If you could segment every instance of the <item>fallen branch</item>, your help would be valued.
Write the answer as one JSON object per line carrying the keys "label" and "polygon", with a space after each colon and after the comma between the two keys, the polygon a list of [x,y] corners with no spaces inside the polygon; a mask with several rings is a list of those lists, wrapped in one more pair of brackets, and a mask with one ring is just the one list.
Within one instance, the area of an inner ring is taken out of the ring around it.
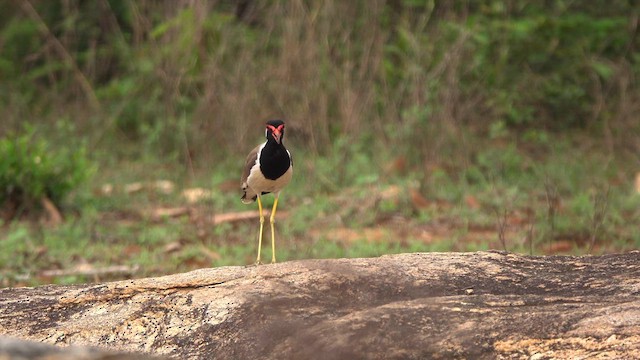
{"label": "fallen branch", "polygon": [[[219,214],[212,216],[211,221],[214,225],[229,222],[236,222],[240,221],[258,219],[260,215],[259,211],[245,211],[241,212],[236,212]],[[288,212],[285,211],[277,212],[278,218],[284,218],[288,216]],[[265,217],[270,215],[270,212],[267,210],[262,210]]]}
{"label": "fallen branch", "polygon": [[165,218],[174,218],[183,216],[187,215],[191,215],[192,209],[188,207],[177,207],[175,208],[158,208],[147,210],[142,212],[142,216],[149,218],[155,221],[161,220]]}
{"label": "fallen branch", "polygon": [[41,203],[45,211],[48,215],[48,220],[51,225],[58,225],[63,222],[63,218],[60,212],[53,202],[47,197],[43,197],[41,200]]}

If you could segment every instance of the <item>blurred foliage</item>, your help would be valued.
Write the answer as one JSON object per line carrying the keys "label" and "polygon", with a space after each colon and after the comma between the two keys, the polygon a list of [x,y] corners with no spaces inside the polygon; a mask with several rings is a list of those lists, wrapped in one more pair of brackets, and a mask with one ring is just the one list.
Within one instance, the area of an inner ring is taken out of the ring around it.
{"label": "blurred foliage", "polygon": [[[544,8],[540,2],[525,3],[514,2],[511,10],[504,4],[494,3],[479,14],[469,16],[468,23],[474,31],[472,36],[476,56],[473,60],[470,79],[479,81],[496,102],[491,104],[499,117],[510,125],[531,126],[543,126],[563,130],[575,127],[583,127],[603,119],[593,109],[604,88],[608,89],[629,66],[636,65],[633,51],[637,41],[635,32],[628,31],[634,20],[632,2],[621,1],[606,4],[607,12],[602,12],[603,6],[594,6],[594,2],[577,4],[568,2],[557,1]],[[638,76],[638,66],[633,66],[632,74],[626,73],[621,76]],[[616,94],[610,94],[612,100]]]}
{"label": "blurred foliage", "polygon": [[[24,274],[29,285],[51,280],[26,277],[44,268],[64,268],[70,263],[142,265],[144,276],[205,266],[250,263],[255,255],[255,226],[251,223],[213,225],[205,221],[217,213],[245,210],[234,190],[245,154],[261,140],[264,120],[277,117],[287,120],[287,146],[292,150],[297,172],[280,205],[290,216],[282,219],[283,259],[343,256],[366,256],[399,251],[460,251],[493,248],[540,253],[610,252],[640,247],[638,197],[632,185],[640,159],[640,63],[638,30],[640,3],[629,0],[418,0],[290,1],[224,0],[214,1],[26,0],[0,2],[0,199],[30,206],[46,195],[59,205],[88,179],[96,162],[102,164],[100,175],[82,209],[82,217],[69,217],[59,228],[33,231],[29,224],[14,223],[1,227],[0,273],[5,269],[16,278],[0,279],[0,286],[21,283]],[[209,203],[192,205],[177,193],[158,195],[146,189],[131,193],[122,190],[128,185],[168,178],[180,187],[201,186],[215,191]],[[176,204],[192,208],[189,218],[154,220],[146,210]]]}
{"label": "blurred foliage", "polygon": [[[80,128],[118,139],[142,140],[162,153],[214,154],[221,157],[254,141],[243,134],[268,117],[276,116],[294,120],[292,134],[315,151],[322,151],[339,136],[372,136],[382,142],[408,140],[423,158],[430,154],[419,138],[468,124],[483,134],[502,124],[513,130],[541,129],[563,131],[579,128],[610,131],[624,141],[626,128],[635,124],[631,114],[638,110],[638,5],[632,1],[600,1],[580,2],[560,0],[413,1],[409,0],[340,2],[276,1],[163,2],[102,0],[91,2],[3,2],[0,20],[0,101],[10,114],[0,130],[14,129],[24,118],[37,122],[73,107]],[[380,131],[390,124],[408,134],[401,139],[377,138]],[[184,146],[184,137],[190,141],[188,150]],[[215,131],[225,125],[225,134]]]}
{"label": "blurred foliage", "polygon": [[44,137],[37,135],[34,129],[27,127],[26,131],[18,135],[10,135],[0,139],[0,205],[16,212],[29,212],[40,207],[41,199],[46,198],[60,206],[67,195],[89,178],[93,170],[93,165],[88,159],[85,147],[80,145],[57,146],[53,150],[51,142]]}

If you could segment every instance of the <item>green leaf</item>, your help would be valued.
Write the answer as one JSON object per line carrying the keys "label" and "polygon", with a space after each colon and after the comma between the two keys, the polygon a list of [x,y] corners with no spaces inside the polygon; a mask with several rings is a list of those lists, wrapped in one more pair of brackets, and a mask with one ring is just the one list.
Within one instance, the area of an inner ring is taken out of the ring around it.
{"label": "green leaf", "polygon": [[601,77],[606,80],[610,79],[614,72],[614,70],[610,65],[603,61],[596,60],[592,60],[591,62],[591,66],[596,73]]}

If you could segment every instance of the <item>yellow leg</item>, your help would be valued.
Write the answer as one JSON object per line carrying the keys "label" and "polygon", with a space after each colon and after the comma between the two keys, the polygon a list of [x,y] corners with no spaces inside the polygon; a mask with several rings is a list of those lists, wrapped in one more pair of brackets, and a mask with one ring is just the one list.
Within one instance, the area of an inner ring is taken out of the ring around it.
{"label": "yellow leg", "polygon": [[257,265],[261,264],[261,251],[262,243],[263,231],[264,217],[262,205],[261,201],[261,197],[262,196],[258,195],[257,200],[259,208],[260,220],[259,240],[258,249],[258,253],[257,257],[256,264]]}
{"label": "yellow leg", "polygon": [[276,195],[270,217],[271,236],[272,244],[272,263],[276,263],[275,250],[275,235],[274,226],[276,210],[278,202],[279,195]]}

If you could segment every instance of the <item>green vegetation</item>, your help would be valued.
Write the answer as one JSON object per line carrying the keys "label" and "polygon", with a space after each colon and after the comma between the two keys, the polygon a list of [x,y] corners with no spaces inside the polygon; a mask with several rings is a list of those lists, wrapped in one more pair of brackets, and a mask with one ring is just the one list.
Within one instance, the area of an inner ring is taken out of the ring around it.
{"label": "green vegetation", "polygon": [[72,147],[68,144],[62,144],[55,146],[40,135],[36,135],[33,129],[28,128],[27,132],[21,135],[11,134],[4,138],[0,138],[0,203],[4,205],[4,210],[10,212],[7,217],[20,217],[20,213],[32,211],[39,207],[40,201],[45,198],[60,206],[69,192],[77,188],[90,176],[92,169],[86,153],[86,148],[78,144]]}
{"label": "green vegetation", "polygon": [[[640,115],[638,5],[631,1],[516,0],[512,1],[270,1],[171,2],[102,0],[87,2],[0,2],[0,215],[0,286],[81,281],[162,274],[201,267],[250,264],[255,256],[257,220],[214,222],[214,216],[253,209],[239,203],[238,179],[245,154],[260,141],[265,119],[280,118],[287,120],[287,143],[294,156],[295,176],[280,202],[278,260],[325,257],[370,256],[409,251],[463,251],[495,249],[537,254],[560,253],[587,254],[630,250],[640,247],[640,195],[633,182],[640,171]],[[57,225],[43,222],[39,207],[43,197],[52,201],[65,218]],[[194,202],[181,193],[194,187],[212,191]],[[100,271],[115,265],[123,266],[124,271]]]}

